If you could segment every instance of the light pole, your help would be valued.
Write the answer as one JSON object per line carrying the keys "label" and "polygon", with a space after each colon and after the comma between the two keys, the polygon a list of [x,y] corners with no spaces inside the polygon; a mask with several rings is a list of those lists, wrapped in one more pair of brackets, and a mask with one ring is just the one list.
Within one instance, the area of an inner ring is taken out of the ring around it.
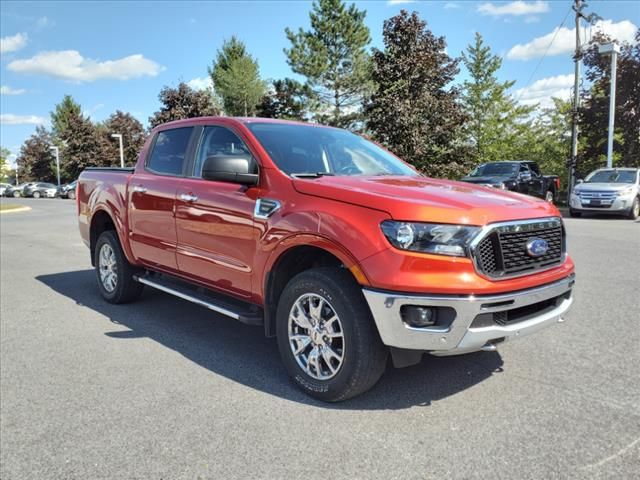
{"label": "light pole", "polygon": [[56,159],[57,173],[57,184],[59,188],[60,186],[60,170],[59,151],[59,147],[55,146],[52,146],[49,148],[55,152]]}
{"label": "light pole", "polygon": [[620,47],[615,43],[608,43],[599,46],[599,53],[602,55],[611,55],[610,91],[609,119],[608,134],[607,159],[607,167],[612,169],[613,159],[613,140],[614,132],[615,110],[616,73],[617,69],[617,57],[620,52]]}
{"label": "light pole", "polygon": [[119,140],[119,144],[120,162],[121,168],[124,168],[124,164],[123,143],[123,138],[122,134],[111,134],[111,137],[116,138]]}

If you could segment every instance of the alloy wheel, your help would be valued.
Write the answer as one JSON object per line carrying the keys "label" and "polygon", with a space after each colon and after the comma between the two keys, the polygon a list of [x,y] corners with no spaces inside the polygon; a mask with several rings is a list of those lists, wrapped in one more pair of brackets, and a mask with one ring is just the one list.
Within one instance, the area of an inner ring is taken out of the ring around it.
{"label": "alloy wheel", "polygon": [[111,293],[117,288],[117,267],[115,254],[111,246],[105,243],[102,246],[99,253],[99,271],[101,283],[107,292]]}

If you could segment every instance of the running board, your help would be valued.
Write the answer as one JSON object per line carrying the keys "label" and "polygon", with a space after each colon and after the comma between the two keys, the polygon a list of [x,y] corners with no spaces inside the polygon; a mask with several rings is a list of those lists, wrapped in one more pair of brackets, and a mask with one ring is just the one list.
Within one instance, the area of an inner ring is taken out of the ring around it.
{"label": "running board", "polygon": [[263,324],[263,317],[261,309],[259,307],[229,298],[224,297],[209,290],[189,284],[180,280],[163,275],[153,273],[142,276],[137,276],[133,278],[140,283],[201,306],[220,314],[234,319],[246,324],[258,326]]}

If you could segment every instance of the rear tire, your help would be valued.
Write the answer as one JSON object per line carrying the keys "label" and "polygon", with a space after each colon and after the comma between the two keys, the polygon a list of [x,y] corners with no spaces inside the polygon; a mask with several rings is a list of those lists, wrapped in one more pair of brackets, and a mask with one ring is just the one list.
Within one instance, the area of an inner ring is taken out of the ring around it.
{"label": "rear tire", "polygon": [[369,308],[358,285],[347,270],[335,268],[317,268],[300,273],[290,280],[280,298],[277,309],[276,330],[279,349],[285,368],[298,387],[311,396],[323,401],[334,402],[345,400],[363,393],[374,386],[384,372],[388,353],[380,338]]}
{"label": "rear tire", "polygon": [[139,297],[143,288],[142,284],[134,280],[134,275],[139,273],[139,269],[131,265],[127,260],[122,249],[116,232],[111,229],[102,233],[96,243],[94,260],[98,287],[103,298],[111,303],[117,304],[131,302]]}
{"label": "rear tire", "polygon": [[572,209],[570,209],[569,212],[571,217],[572,217],[576,218],[581,217],[582,213],[574,210]]}
{"label": "rear tire", "polygon": [[640,198],[636,197],[630,209],[627,217],[633,220],[637,220],[640,216]]}

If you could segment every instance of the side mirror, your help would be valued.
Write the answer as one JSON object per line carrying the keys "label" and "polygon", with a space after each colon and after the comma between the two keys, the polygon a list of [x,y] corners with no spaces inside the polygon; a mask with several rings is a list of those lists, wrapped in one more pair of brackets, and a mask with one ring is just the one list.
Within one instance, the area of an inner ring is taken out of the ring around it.
{"label": "side mirror", "polygon": [[576,184],[580,184],[585,182],[584,181],[583,179],[577,179]]}
{"label": "side mirror", "polygon": [[529,173],[521,173],[520,175],[520,179],[523,181],[527,182],[531,180],[532,178],[531,174]]}
{"label": "side mirror", "polygon": [[202,170],[202,178],[206,180],[222,181],[247,185],[255,185],[258,183],[259,175],[250,172],[252,161],[246,158],[233,156],[221,155],[217,155],[206,158]]}

